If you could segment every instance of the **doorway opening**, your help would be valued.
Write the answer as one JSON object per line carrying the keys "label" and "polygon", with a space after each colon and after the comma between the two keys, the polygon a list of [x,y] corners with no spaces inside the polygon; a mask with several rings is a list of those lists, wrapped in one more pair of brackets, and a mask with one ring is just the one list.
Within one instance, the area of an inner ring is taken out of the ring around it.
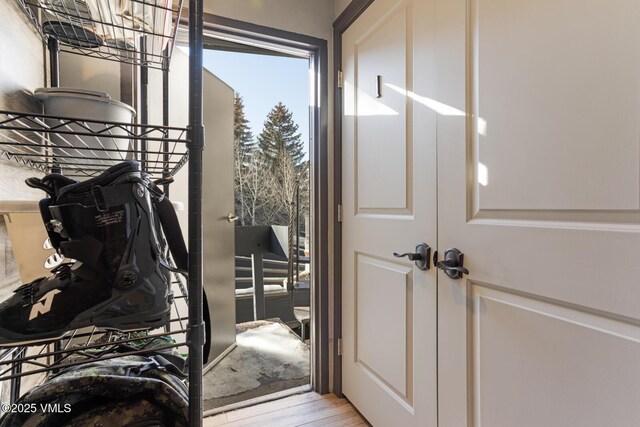
{"label": "doorway opening", "polygon": [[204,55],[204,66],[235,89],[234,120],[235,263],[236,348],[208,372],[204,379],[206,407],[210,409],[310,384],[310,288],[309,181],[309,58],[253,47],[235,51],[230,41],[208,38]]}
{"label": "doorway opening", "polygon": [[[221,358],[207,372],[204,379],[205,412],[209,414],[309,389],[323,390],[328,371],[318,374],[317,370],[326,364],[319,354],[326,353],[326,343],[322,344],[327,319],[319,315],[326,309],[318,303],[321,285],[316,268],[318,242],[313,238],[318,232],[317,214],[318,204],[318,165],[319,144],[322,140],[326,151],[326,110],[323,121],[319,100],[326,96],[326,81],[320,85],[320,56],[326,68],[326,41],[321,51],[304,43],[287,41],[264,33],[263,27],[260,35],[237,31],[236,21],[234,31],[222,30],[211,24],[205,34],[203,66],[234,89],[234,166],[235,212],[228,220],[235,222],[235,269],[236,347]],[[213,16],[217,21],[226,19]]]}

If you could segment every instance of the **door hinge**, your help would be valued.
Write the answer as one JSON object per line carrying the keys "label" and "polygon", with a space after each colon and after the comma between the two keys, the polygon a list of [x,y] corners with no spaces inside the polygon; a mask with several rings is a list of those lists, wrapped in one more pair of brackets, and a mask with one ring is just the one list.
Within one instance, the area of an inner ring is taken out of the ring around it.
{"label": "door hinge", "polygon": [[342,70],[338,70],[337,77],[337,84],[338,88],[343,88],[344,82],[344,75]]}
{"label": "door hinge", "polygon": [[337,343],[337,354],[338,356],[342,356],[342,338],[338,338]]}
{"label": "door hinge", "polygon": [[337,221],[341,223],[342,221],[343,223],[343,208],[342,204],[338,204],[337,211]]}

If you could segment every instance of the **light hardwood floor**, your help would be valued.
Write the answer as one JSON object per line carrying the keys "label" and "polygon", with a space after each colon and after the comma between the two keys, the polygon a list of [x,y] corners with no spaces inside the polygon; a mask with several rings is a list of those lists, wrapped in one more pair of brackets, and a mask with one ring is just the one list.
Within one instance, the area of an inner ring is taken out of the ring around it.
{"label": "light hardwood floor", "polygon": [[340,399],[332,394],[322,396],[313,392],[309,392],[273,401],[212,416],[204,419],[204,427],[215,427],[219,426],[230,427],[234,426],[287,427],[304,426],[308,427],[325,426],[337,427],[342,426],[370,426],[357,412],[352,405],[345,399]]}

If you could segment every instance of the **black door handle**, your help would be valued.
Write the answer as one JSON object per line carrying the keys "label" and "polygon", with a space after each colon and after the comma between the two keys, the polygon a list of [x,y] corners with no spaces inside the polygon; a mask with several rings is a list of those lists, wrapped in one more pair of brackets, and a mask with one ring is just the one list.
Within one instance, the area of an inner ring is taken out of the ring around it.
{"label": "black door handle", "polygon": [[394,252],[393,255],[399,258],[404,257],[408,257],[408,259],[415,262],[416,267],[422,270],[429,270],[430,268],[431,248],[425,243],[421,243],[416,246],[415,253],[405,253],[401,254]]}
{"label": "black door handle", "polygon": [[444,260],[436,262],[436,268],[443,270],[447,276],[454,280],[461,279],[464,274],[469,274],[469,270],[463,267],[464,261],[464,254],[460,252],[457,248],[446,249],[444,256]]}
{"label": "black door handle", "polygon": [[408,257],[409,260],[414,261],[418,260],[422,260],[423,258],[422,254],[418,253],[407,253],[399,254],[395,252],[392,254],[396,257],[400,258],[404,257]]}

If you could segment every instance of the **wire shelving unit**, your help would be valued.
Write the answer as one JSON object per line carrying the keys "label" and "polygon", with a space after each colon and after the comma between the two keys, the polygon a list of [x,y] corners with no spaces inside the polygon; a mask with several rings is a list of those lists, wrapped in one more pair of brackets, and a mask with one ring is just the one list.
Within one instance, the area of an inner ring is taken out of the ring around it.
{"label": "wire shelving unit", "polygon": [[163,328],[151,331],[137,332],[121,332],[93,327],[69,331],[61,337],[42,341],[32,346],[7,347],[0,351],[0,382],[9,381],[10,401],[14,401],[20,396],[20,385],[23,377],[59,371],[61,369],[101,360],[105,360],[130,355],[135,355],[174,350],[180,354],[184,353],[188,345],[186,338],[188,316],[185,309],[188,298],[182,279],[175,277],[171,287],[174,297],[170,322]]}
{"label": "wire shelving unit", "polygon": [[97,58],[162,69],[168,68],[175,42],[178,18],[181,13],[182,1],[161,0],[18,0],[43,38],[53,37],[59,41],[61,51]]}
{"label": "wire shelving unit", "polygon": [[[183,0],[17,0],[48,46],[52,88],[59,85],[58,55],[60,51],[134,65],[140,68],[140,124],[122,123],[10,111],[0,111],[0,158],[16,162],[43,173],[58,172],[77,179],[85,179],[98,174],[119,161],[130,159],[138,159],[144,171],[154,178],[168,178],[188,163],[189,191],[188,279],[174,273],[172,286],[174,297],[171,320],[164,328],[144,333],[122,333],[91,328],[67,332],[63,337],[26,347],[0,347],[0,392],[8,390],[11,403],[20,397],[21,383],[28,376],[58,371],[63,368],[104,359],[144,353],[150,341],[171,337],[159,349],[168,351],[175,349],[182,354],[188,353],[189,426],[202,426],[203,404],[202,381],[205,328],[203,317],[202,274],[202,151],[204,147],[204,130],[202,118],[202,76],[203,0],[189,0],[189,125],[184,128],[169,126],[169,67],[182,7]],[[148,124],[148,68],[163,69],[163,125]]]}
{"label": "wire shelving unit", "polygon": [[[20,113],[0,110],[0,156],[20,163],[46,173],[57,167],[66,175],[75,178],[88,178],[97,175],[116,163],[125,160],[144,158],[143,169],[153,178],[174,176],[187,160],[187,132],[185,128],[131,124],[50,116],[39,114]],[[144,151],[139,148],[143,142],[145,146]]]}

